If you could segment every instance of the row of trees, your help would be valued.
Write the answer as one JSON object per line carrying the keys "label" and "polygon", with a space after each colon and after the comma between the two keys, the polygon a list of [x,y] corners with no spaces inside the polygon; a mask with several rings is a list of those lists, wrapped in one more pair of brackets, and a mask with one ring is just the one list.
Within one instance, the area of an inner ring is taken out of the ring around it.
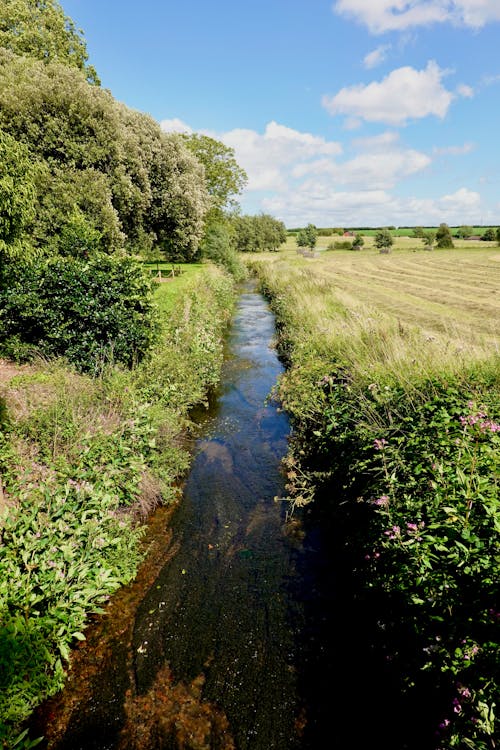
{"label": "row of trees", "polygon": [[[276,250],[286,237],[285,226],[266,214],[258,217],[237,216],[236,199],[246,182],[246,175],[236,162],[233,149],[205,135],[165,134],[153,118],[117,102],[109,91],[102,89],[96,72],[89,64],[85,41],[56,0],[3,0],[0,21],[0,336],[4,354],[17,355],[36,349],[46,355],[67,353],[64,343],[70,325],[88,342],[88,355],[80,352],[75,360],[80,368],[89,370],[91,355],[112,348],[114,357],[129,364],[142,354],[151,342],[152,318],[147,289],[140,281],[125,256],[157,257],[178,261],[190,261],[204,254],[230,266],[238,250]],[[100,287],[113,286],[113,303],[128,307],[128,315],[138,324],[136,343],[128,349],[115,341],[123,319],[123,310],[116,314],[117,326],[113,326],[108,308],[106,327],[99,324],[100,309],[107,304],[91,281],[90,267],[100,278]],[[57,334],[57,316],[40,316],[40,306],[52,304],[42,293],[59,273],[66,294],[57,301],[74,317],[60,322],[65,336]],[[89,288],[78,286],[78,279],[89,279]],[[95,296],[93,305],[83,303],[90,293]],[[78,287],[81,298],[76,302],[72,291]],[[45,328],[39,321],[50,320]]]}

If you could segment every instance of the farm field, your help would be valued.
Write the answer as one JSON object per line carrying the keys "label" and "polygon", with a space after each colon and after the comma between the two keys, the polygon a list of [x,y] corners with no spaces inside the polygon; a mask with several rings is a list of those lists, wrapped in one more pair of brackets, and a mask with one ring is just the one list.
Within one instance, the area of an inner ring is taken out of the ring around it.
{"label": "farm field", "polygon": [[322,251],[330,238],[319,238],[319,257],[310,259],[297,254],[294,244],[289,240],[279,258],[274,255],[269,258],[272,264],[286,265],[291,284],[307,276],[308,282],[300,294],[305,295],[311,292],[313,297],[306,305],[322,330],[326,332],[326,322],[332,318],[333,299],[338,312],[338,304],[358,317],[374,314],[395,319],[401,324],[418,328],[430,343],[440,342],[446,348],[481,356],[488,356],[499,348],[500,328],[500,249],[492,243],[489,247],[458,247],[452,250],[434,250],[430,252],[415,248],[416,239],[399,238],[392,253],[384,255],[368,245],[360,252],[346,251]]}

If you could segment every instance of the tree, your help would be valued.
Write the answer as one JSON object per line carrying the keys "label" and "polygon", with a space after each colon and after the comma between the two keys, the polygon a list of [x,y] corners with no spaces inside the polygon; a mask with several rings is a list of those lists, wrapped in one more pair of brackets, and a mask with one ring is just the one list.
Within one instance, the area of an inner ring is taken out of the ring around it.
{"label": "tree", "polygon": [[431,250],[436,237],[436,233],[432,231],[424,231],[422,239],[423,241],[424,246],[426,250]]}
{"label": "tree", "polygon": [[352,243],[352,249],[355,250],[361,250],[361,248],[364,244],[364,239],[362,235],[358,233],[357,233]]}
{"label": "tree", "polygon": [[304,230],[304,238],[306,241],[306,246],[313,250],[316,245],[317,239],[317,230],[316,226],[310,223],[306,227]]}
{"label": "tree", "polygon": [[424,229],[422,226],[418,226],[413,229],[413,236],[414,238],[423,239],[424,237]]}
{"label": "tree", "polygon": [[57,0],[2,0],[0,18],[0,47],[10,50],[19,56],[36,58],[45,62],[56,61],[83,71],[88,81],[99,84],[97,75],[93,67],[87,65],[88,56],[84,39],[80,31],[76,29],[74,22],[65,14]]}
{"label": "tree", "polygon": [[220,218],[220,213],[225,209],[234,208],[236,204],[235,197],[241,193],[247,181],[247,176],[244,170],[239,166],[234,157],[234,149],[208,136],[195,133],[190,135],[185,134],[181,136],[187,147],[204,167],[206,186],[211,199],[211,208],[207,219]]}
{"label": "tree", "polygon": [[299,248],[303,248],[307,247],[307,237],[306,233],[304,229],[300,229],[297,233],[296,237],[296,241],[297,245]]}
{"label": "tree", "polygon": [[487,228],[484,232],[481,238],[484,241],[495,241],[496,237],[496,234],[495,229],[491,228]]}
{"label": "tree", "polygon": [[436,232],[436,243],[437,247],[442,248],[453,248],[454,246],[450,230],[446,223],[441,223],[439,227]]}
{"label": "tree", "polygon": [[497,243],[500,247],[500,227],[498,227],[496,233],[496,237]]}
{"label": "tree", "polygon": [[384,228],[376,232],[375,237],[375,245],[381,253],[389,253],[392,246],[394,241],[389,229]]}
{"label": "tree", "polygon": [[466,225],[461,225],[456,231],[456,236],[459,238],[464,239],[469,237],[473,235],[474,231],[472,226]]}

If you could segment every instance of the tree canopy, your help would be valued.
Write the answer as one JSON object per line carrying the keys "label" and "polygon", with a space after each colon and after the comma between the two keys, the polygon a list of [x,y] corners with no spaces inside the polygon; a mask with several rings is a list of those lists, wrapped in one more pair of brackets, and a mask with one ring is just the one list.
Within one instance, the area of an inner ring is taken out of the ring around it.
{"label": "tree canopy", "polygon": [[234,208],[236,203],[235,197],[240,194],[247,181],[247,176],[245,172],[236,161],[233,149],[210,137],[202,134],[195,133],[190,135],[183,134],[182,137],[189,150],[195,155],[198,161],[204,166],[206,186],[211,199],[211,209],[212,215],[220,216],[220,212],[226,209]]}
{"label": "tree canopy", "polygon": [[97,75],[93,67],[87,64],[88,56],[85,42],[82,33],[76,29],[74,22],[66,15],[57,0],[2,0],[0,19],[0,47],[11,50],[18,55],[32,57],[44,61],[58,61],[68,66],[75,67],[84,72],[88,82],[99,83]]}

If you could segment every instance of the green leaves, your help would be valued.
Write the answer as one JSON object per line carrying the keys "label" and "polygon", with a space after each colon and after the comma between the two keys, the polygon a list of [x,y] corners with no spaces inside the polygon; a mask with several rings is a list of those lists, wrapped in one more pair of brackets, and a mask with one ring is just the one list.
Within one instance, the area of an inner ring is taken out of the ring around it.
{"label": "green leaves", "polygon": [[130,258],[118,258],[97,254],[87,259],[57,258],[47,261],[42,260],[20,269],[11,269],[9,287],[0,290],[0,326],[5,354],[22,358],[27,349],[51,357],[63,356],[80,370],[97,374],[108,362],[120,362],[130,366],[142,359],[150,349],[157,336],[157,319],[152,297],[151,283],[140,266]]}

